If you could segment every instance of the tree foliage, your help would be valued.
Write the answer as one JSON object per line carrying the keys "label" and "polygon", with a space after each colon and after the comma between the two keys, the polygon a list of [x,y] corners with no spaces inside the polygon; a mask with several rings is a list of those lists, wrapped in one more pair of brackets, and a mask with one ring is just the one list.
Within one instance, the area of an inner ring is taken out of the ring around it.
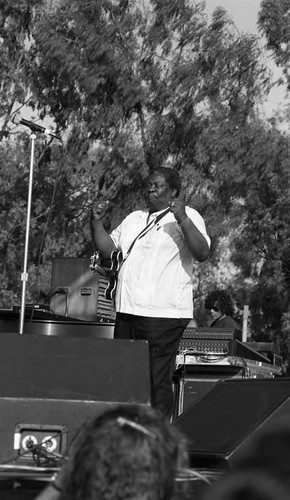
{"label": "tree foliage", "polygon": [[7,126],[10,115],[16,103],[25,103],[29,96],[28,70],[29,66],[28,46],[31,33],[34,12],[37,5],[41,3],[39,0],[31,0],[27,1],[17,0],[13,2],[9,2],[9,0],[0,0],[0,69],[1,67],[0,78],[1,95],[0,106],[0,115],[3,119],[0,131],[0,141],[7,136]]}
{"label": "tree foliage", "polygon": [[290,52],[290,0],[263,0],[261,3],[261,7],[258,19],[258,25],[262,33],[266,36],[267,46],[273,55],[277,65],[283,68],[283,72],[289,90],[290,87],[290,74],[289,70]]}

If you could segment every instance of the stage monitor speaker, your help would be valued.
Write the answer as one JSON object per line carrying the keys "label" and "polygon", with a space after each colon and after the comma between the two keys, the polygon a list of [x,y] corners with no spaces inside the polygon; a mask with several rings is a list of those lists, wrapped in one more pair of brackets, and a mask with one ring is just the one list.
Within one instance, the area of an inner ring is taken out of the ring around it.
{"label": "stage monitor speaker", "polygon": [[273,429],[289,420],[290,414],[290,378],[277,378],[275,379],[228,379],[220,380],[198,401],[187,409],[174,423],[188,438],[191,466],[200,466],[229,468],[240,458],[255,437],[266,431]]}
{"label": "stage monitor speaker", "polygon": [[13,460],[32,459],[29,447],[41,444],[47,446],[47,451],[62,455],[81,425],[87,420],[108,408],[120,404],[131,404],[150,405],[150,387],[148,345],[146,341],[118,340],[87,338],[67,338],[1,333],[0,341],[0,464]]}
{"label": "stage monitor speaker", "polygon": [[97,321],[97,302],[98,282],[97,275],[93,273],[89,266],[90,262],[90,258],[56,258],[53,260],[52,281],[51,289],[53,294],[50,301],[50,309],[56,314],[86,321]]}
{"label": "stage monitor speaker", "polygon": [[193,404],[195,403],[211,390],[211,389],[219,379],[216,377],[213,379],[208,377],[202,378],[186,376],[180,380],[179,386],[178,397],[178,410],[176,418],[182,414],[187,409]]}
{"label": "stage monitor speaker", "polygon": [[203,366],[194,365],[186,367],[184,373],[179,378],[178,405],[178,416],[208,393],[216,383],[220,380],[231,378],[238,378],[240,379],[244,377],[244,367],[238,366],[227,366],[213,365],[207,364],[209,365]]}

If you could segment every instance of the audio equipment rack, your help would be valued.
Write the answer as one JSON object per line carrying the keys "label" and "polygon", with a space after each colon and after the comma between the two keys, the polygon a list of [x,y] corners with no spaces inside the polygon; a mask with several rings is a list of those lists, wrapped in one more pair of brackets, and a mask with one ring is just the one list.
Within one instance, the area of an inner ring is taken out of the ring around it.
{"label": "audio equipment rack", "polygon": [[234,329],[225,329],[205,327],[187,327],[185,330],[181,339],[179,347],[179,353],[187,352],[185,353],[206,354],[210,354],[233,355],[233,349]]}

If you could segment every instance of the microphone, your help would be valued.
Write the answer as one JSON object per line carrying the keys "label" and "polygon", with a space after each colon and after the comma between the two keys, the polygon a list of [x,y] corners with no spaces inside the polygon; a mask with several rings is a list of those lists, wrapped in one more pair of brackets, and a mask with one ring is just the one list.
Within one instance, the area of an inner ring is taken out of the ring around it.
{"label": "microphone", "polygon": [[55,134],[55,133],[48,129],[42,126],[30,121],[23,119],[20,114],[15,114],[12,119],[12,121],[15,125],[19,125],[20,124],[28,127],[34,132],[38,132],[43,133],[57,139],[61,141],[61,138]]}

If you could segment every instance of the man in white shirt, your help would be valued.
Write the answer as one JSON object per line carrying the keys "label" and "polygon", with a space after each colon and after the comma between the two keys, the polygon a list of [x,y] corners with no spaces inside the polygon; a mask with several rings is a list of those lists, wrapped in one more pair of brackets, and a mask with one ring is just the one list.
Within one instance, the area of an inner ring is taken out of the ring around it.
{"label": "man in white shirt", "polygon": [[159,409],[170,419],[173,404],[172,377],[175,359],[182,334],[193,314],[192,279],[192,269],[194,259],[201,262],[207,259],[210,248],[210,239],[206,231],[204,220],[197,211],[185,205],[183,200],[180,196],[181,184],[180,176],[175,170],[161,167],[150,176],[146,194],[147,210],[140,210],[133,212],[124,219],[118,227],[109,234],[105,231],[101,219],[107,206],[106,202],[99,203],[92,211],[91,225],[93,241],[102,258],[109,258],[112,252],[117,250],[122,252],[124,259],[119,272],[116,293],[116,319],[114,333],[114,338],[126,338],[147,340],[149,344],[152,406]]}

